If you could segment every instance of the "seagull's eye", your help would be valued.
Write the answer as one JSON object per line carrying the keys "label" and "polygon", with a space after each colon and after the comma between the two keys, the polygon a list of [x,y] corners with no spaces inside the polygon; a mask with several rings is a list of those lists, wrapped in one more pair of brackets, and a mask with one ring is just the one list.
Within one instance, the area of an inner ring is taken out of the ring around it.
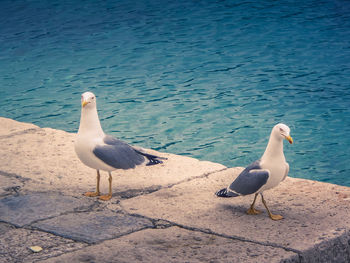
{"label": "seagull's eye", "polygon": [[92,99],[95,99],[95,97],[92,97]]}
{"label": "seagull's eye", "polygon": [[280,132],[284,132],[285,131],[281,128],[280,127]]}

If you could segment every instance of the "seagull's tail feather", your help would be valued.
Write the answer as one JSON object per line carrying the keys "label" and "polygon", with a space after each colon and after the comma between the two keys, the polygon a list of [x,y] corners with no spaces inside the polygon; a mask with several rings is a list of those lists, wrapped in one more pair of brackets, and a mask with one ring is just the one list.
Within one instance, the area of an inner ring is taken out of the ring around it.
{"label": "seagull's tail feather", "polygon": [[226,198],[239,196],[239,195],[232,192],[227,191],[227,188],[224,188],[220,190],[215,193],[217,195],[215,196],[222,197]]}
{"label": "seagull's tail feather", "polygon": [[148,166],[163,163],[161,160],[167,160],[167,158],[157,156],[150,154],[145,153],[138,150],[134,149],[137,153],[146,157],[149,161],[146,165]]}

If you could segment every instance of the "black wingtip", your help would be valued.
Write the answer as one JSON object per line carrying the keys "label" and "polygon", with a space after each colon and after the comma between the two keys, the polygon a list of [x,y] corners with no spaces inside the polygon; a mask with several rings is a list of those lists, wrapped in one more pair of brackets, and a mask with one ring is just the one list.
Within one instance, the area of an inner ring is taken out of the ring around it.
{"label": "black wingtip", "polygon": [[134,149],[137,153],[142,155],[148,159],[150,161],[145,165],[148,166],[164,163],[158,159],[167,160],[167,158],[157,156],[150,154],[145,153],[138,150]]}
{"label": "black wingtip", "polygon": [[228,188],[224,188],[222,189],[217,192],[216,191],[216,196],[220,197],[231,197],[229,196],[228,196],[227,189]]}
{"label": "black wingtip", "polygon": [[148,166],[149,166],[164,163],[162,161],[155,159],[151,158],[153,159],[149,159],[149,162],[145,165]]}

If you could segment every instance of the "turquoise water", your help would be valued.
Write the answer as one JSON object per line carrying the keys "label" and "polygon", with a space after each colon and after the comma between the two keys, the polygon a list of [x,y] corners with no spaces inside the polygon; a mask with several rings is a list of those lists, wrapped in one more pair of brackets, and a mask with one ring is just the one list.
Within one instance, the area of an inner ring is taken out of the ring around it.
{"label": "turquoise water", "polygon": [[100,118],[105,131],[131,143],[149,148],[221,163],[227,166],[244,166],[260,157],[265,148],[271,128],[278,122],[283,122],[290,126],[295,145],[285,144],[285,154],[290,165],[290,176],[324,181],[350,186],[350,3],[346,1],[187,1],[27,1],[0,1],[0,115],[22,121],[73,132],[77,132],[80,115],[80,93],[90,90],[97,95]]}

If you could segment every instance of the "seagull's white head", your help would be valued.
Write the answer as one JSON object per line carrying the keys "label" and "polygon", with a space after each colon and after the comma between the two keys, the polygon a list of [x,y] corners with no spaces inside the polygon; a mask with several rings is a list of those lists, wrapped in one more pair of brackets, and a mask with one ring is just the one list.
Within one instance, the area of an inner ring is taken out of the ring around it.
{"label": "seagull's white head", "polygon": [[95,95],[91,92],[86,92],[82,94],[81,98],[81,102],[82,108],[91,108],[96,107],[96,99]]}
{"label": "seagull's white head", "polygon": [[290,135],[290,128],[286,125],[282,123],[278,123],[280,124],[275,125],[272,131],[272,132],[277,138],[286,139],[291,145],[293,142],[293,140],[291,136]]}

